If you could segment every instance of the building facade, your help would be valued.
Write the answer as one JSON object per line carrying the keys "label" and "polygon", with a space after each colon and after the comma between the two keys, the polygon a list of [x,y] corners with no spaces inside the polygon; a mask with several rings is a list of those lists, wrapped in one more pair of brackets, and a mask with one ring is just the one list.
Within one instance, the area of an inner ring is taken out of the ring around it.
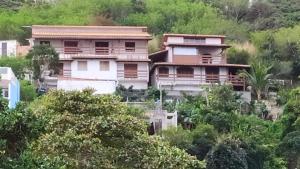
{"label": "building facade", "polygon": [[2,91],[2,97],[6,98],[8,101],[8,107],[11,108],[15,108],[15,107],[20,100],[20,84],[16,77],[15,76],[11,68],[7,67],[0,67],[0,74],[1,78],[0,83]]}
{"label": "building facade", "polygon": [[133,86],[134,89],[147,89],[149,80],[149,76],[148,41],[152,38],[147,32],[147,27],[109,26],[40,26],[36,25],[32,27],[32,39],[35,45],[43,44],[52,46],[59,54],[59,75],[50,77],[49,76],[48,81],[52,80],[52,85],[49,81],[49,87],[53,87],[58,89],[73,90],[81,90],[85,88],[93,88],[99,94],[113,93],[119,84],[128,87]]}
{"label": "building facade", "polygon": [[21,46],[18,42],[17,40],[3,40],[1,41],[0,42],[0,57],[9,57],[24,56],[28,53],[31,47],[32,46]]}
{"label": "building facade", "polygon": [[164,34],[163,41],[163,46],[161,51],[148,55],[152,62],[150,73],[150,77],[151,85],[157,88],[166,90],[169,96],[179,96],[183,92],[190,94],[200,93],[204,90],[204,86],[209,86],[212,84],[230,84],[238,91],[245,91],[246,87],[245,80],[238,75],[238,71],[242,69],[249,69],[250,65],[228,64],[227,62],[225,50],[231,46],[224,44],[225,36],[213,35],[202,35],[180,34]]}

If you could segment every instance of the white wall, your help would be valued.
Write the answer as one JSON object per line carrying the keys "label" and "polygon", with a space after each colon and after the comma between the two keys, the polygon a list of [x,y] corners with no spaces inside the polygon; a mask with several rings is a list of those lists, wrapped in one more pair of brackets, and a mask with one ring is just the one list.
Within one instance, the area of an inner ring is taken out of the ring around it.
{"label": "white wall", "polygon": [[7,43],[7,56],[8,56],[12,57],[11,56],[15,57],[17,55],[16,51],[17,53],[17,41],[15,40],[8,40],[6,41],[0,41],[0,57],[2,54],[2,49],[3,51],[2,47],[2,43]]}
{"label": "white wall", "polygon": [[221,67],[219,68],[220,82],[223,83],[225,82],[227,77],[228,77],[228,68],[224,67]]}
{"label": "white wall", "polygon": [[72,90],[82,90],[88,88],[92,88],[96,90],[95,94],[111,94],[115,91],[116,87],[116,82],[114,81],[97,81],[79,80],[73,80],[75,79],[69,80],[63,80],[59,79],[57,83],[57,89],[61,89],[69,91]]}
{"label": "white wall", "polygon": [[198,49],[194,47],[174,47],[174,55],[197,55],[198,53]]}
{"label": "white wall", "polygon": [[[110,68],[109,71],[100,71],[100,60],[98,59],[80,59],[73,61],[71,64],[71,77],[73,78],[92,79],[112,80],[117,80],[117,65],[115,61],[113,60],[108,60],[110,64]],[[79,71],[78,68],[78,61],[87,61],[87,70],[85,71]]]}
{"label": "white wall", "polygon": [[167,42],[168,43],[184,43],[184,38],[182,37],[168,37]]}
{"label": "white wall", "polygon": [[205,43],[208,44],[221,44],[221,38],[206,38],[206,39]]}

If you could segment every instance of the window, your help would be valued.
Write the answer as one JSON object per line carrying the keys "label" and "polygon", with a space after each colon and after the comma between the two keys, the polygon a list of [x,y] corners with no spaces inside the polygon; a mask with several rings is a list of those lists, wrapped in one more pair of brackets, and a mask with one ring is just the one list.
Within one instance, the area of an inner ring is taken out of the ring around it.
{"label": "window", "polygon": [[190,67],[181,67],[177,68],[177,77],[187,77],[189,78],[194,77],[194,69]]}
{"label": "window", "polygon": [[159,71],[159,77],[169,77],[169,68],[167,67],[160,67],[158,71]]}
{"label": "window", "polygon": [[125,42],[125,51],[128,52],[134,52],[135,50],[135,42]]}
{"label": "window", "polygon": [[138,77],[137,68],[137,64],[124,64],[124,77],[127,78],[136,78]]}
{"label": "window", "polygon": [[65,47],[78,47],[78,41],[65,41],[64,44]]}
{"label": "window", "polygon": [[78,71],[87,71],[87,61],[78,61]]}
{"label": "window", "polygon": [[209,83],[218,83],[219,81],[219,68],[217,67],[207,67],[205,68],[206,76],[206,82]]}
{"label": "window", "polygon": [[9,96],[9,94],[8,89],[3,88],[2,90],[2,94],[4,98],[8,98]]}
{"label": "window", "polygon": [[40,41],[40,45],[45,45],[50,46],[50,41]]}
{"label": "window", "polygon": [[95,42],[95,50],[96,54],[105,55],[109,54],[109,42]]}
{"label": "window", "polygon": [[64,41],[64,52],[68,54],[75,54],[81,52],[79,48],[78,47],[78,41]]}
{"label": "window", "polygon": [[58,74],[62,76],[63,76],[63,70],[64,64],[63,63],[59,63],[58,66],[58,72],[59,70]]}
{"label": "window", "polygon": [[7,43],[2,43],[2,51],[1,55],[3,56],[7,56]]}
{"label": "window", "polygon": [[109,71],[110,70],[110,66],[109,61],[100,61],[100,71]]}

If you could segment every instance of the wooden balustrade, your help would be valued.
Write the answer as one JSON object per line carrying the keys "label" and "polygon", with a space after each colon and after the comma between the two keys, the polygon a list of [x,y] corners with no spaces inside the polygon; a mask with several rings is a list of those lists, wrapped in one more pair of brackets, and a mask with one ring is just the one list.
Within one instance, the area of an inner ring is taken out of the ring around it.
{"label": "wooden balustrade", "polygon": [[80,48],[76,47],[64,47],[64,53],[67,54],[75,54],[83,52],[82,51]]}
{"label": "wooden balustrade", "polygon": [[95,47],[95,54],[96,54],[99,55],[97,54],[102,55],[107,55],[111,53],[109,47]]}
{"label": "wooden balustrade", "polygon": [[105,56],[109,56],[109,57],[113,56],[117,57],[118,55],[118,59],[127,60],[147,60],[148,58],[148,49],[143,47],[130,48],[130,49],[123,47],[122,48],[118,47],[113,48],[109,47],[61,47],[59,48],[55,48],[56,50],[59,54],[60,59],[72,59],[72,57],[82,57],[86,56],[89,57],[93,56],[94,57],[101,56],[101,57]]}
{"label": "wooden balustrade", "polygon": [[143,80],[141,79],[148,80],[148,71],[144,70],[136,70],[138,71],[130,70],[118,70],[117,72],[119,80],[120,79],[138,79]]}
{"label": "wooden balustrade", "polygon": [[224,55],[191,55],[173,55],[173,62],[176,63],[183,63],[192,64],[196,63],[207,64],[226,64],[226,56]]}
{"label": "wooden balustrade", "polygon": [[177,83],[188,84],[186,85],[193,84],[198,84],[217,83],[230,83],[234,86],[240,86],[245,87],[245,79],[241,77],[238,75],[225,75],[209,74],[205,75],[197,74],[163,74],[161,73],[156,75],[156,80],[159,81],[164,81]]}

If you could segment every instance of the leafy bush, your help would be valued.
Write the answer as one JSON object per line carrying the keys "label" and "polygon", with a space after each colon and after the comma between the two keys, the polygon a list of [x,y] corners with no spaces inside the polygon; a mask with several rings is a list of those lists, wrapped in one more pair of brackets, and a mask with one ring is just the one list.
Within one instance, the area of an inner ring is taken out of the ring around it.
{"label": "leafy bush", "polygon": [[120,97],[108,95],[100,95],[102,96],[92,95],[92,90],[84,90],[83,92],[75,91],[70,92],[58,91],[52,91],[33,102],[30,107],[34,115],[44,124],[45,130],[36,141],[32,142],[26,152],[29,156],[24,156],[30,161],[25,165],[32,166],[52,166],[55,168],[93,168],[97,167],[104,168],[156,168],[157,166],[171,168],[200,168],[201,164],[197,160],[181,150],[170,146],[161,140],[147,135],[145,122],[133,116],[128,111],[125,104],[120,102]]}
{"label": "leafy bush", "polygon": [[25,80],[21,80],[20,85],[20,90],[21,100],[27,102],[33,101],[37,96],[36,90],[35,86],[30,83],[30,82]]}
{"label": "leafy bush", "polygon": [[233,64],[247,64],[249,63],[250,55],[247,51],[243,50],[238,50],[234,48],[230,48],[227,52],[227,62]]}
{"label": "leafy bush", "polygon": [[218,145],[209,155],[207,159],[207,168],[212,169],[226,168],[227,169],[248,169],[248,166],[246,158],[246,153],[243,149],[239,147],[239,143],[235,141],[231,142],[224,142]]}

